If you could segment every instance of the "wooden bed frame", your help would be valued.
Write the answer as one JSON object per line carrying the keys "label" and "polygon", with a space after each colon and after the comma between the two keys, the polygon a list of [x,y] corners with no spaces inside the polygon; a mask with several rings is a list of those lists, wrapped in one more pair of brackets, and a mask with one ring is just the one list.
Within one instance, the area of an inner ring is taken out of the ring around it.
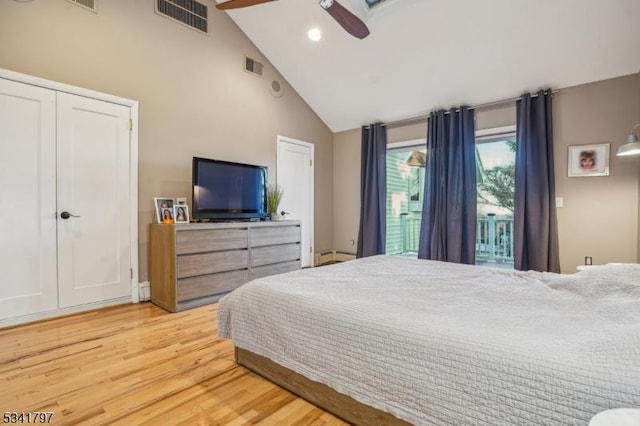
{"label": "wooden bed frame", "polygon": [[270,381],[352,424],[357,425],[411,425],[407,422],[399,419],[388,413],[362,403],[323,384],[312,380],[304,376],[278,364],[262,356],[240,348],[235,347],[235,354],[236,362]]}

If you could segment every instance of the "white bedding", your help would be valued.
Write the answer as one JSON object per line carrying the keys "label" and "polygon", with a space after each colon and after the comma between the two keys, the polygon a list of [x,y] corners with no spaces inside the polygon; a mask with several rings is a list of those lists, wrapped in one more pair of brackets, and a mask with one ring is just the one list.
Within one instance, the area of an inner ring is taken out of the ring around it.
{"label": "white bedding", "polygon": [[586,425],[597,412],[616,407],[640,407],[640,265],[598,266],[570,275],[513,271],[387,256],[377,256],[349,262],[263,278],[246,284],[220,301],[218,319],[220,336],[233,339],[235,345],[261,355],[362,402],[391,413],[414,424],[435,425],[485,424],[490,425]]}

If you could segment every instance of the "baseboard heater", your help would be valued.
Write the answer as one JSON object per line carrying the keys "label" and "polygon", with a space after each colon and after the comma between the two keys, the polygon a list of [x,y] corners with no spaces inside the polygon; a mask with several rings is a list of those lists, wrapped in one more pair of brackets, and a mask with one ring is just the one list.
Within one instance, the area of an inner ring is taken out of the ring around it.
{"label": "baseboard heater", "polygon": [[319,266],[327,264],[342,262],[352,260],[356,258],[356,256],[354,253],[350,253],[333,250],[329,251],[315,253],[315,260],[314,265]]}

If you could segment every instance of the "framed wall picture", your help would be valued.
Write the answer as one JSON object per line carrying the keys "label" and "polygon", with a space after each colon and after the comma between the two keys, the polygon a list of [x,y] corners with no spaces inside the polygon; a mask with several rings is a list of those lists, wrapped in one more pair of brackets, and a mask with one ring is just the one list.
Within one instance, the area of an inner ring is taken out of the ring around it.
{"label": "framed wall picture", "polygon": [[170,209],[173,216],[173,211],[172,211],[175,201],[173,198],[163,197],[155,197],[154,200],[156,215],[157,223],[164,223],[163,218],[163,209]]}
{"label": "framed wall picture", "polygon": [[592,144],[590,145],[579,145],[569,146],[568,157],[568,177],[609,176],[609,160],[610,144]]}
{"label": "framed wall picture", "polygon": [[175,223],[189,223],[189,213],[188,206],[186,205],[182,205],[178,204],[173,206]]}

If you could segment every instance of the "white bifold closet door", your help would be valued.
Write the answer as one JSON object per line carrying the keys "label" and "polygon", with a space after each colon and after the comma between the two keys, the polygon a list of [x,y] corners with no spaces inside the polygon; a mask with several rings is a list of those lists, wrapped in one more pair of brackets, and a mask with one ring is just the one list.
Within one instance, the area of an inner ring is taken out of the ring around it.
{"label": "white bifold closet door", "polygon": [[[59,92],[57,101],[57,201],[58,223],[58,279],[60,308],[114,299],[131,295],[130,258],[130,200],[129,169],[130,107]],[[64,211],[70,216],[65,219]]]}
{"label": "white bifold closet door", "polygon": [[0,319],[57,309],[56,201],[56,91],[0,79],[0,201],[3,205],[0,209]]}
{"label": "white bifold closet door", "polygon": [[129,175],[130,107],[0,79],[0,192],[3,207],[0,211],[0,277],[0,319],[15,317],[131,296]]}

